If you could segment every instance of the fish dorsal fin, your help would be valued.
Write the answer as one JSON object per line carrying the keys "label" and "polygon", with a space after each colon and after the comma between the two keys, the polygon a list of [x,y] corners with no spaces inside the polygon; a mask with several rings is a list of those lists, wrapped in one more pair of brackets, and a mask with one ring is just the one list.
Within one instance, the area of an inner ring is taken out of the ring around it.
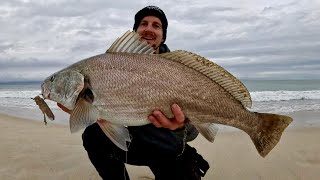
{"label": "fish dorsal fin", "polygon": [[148,54],[153,54],[155,50],[146,42],[145,41],[141,41],[140,38],[139,34],[133,31],[127,31],[125,34],[115,40],[114,42],[106,52],[107,53],[113,53],[122,52],[129,53]]}
{"label": "fish dorsal fin", "polygon": [[181,50],[177,50],[172,52],[167,53],[159,54],[160,57],[181,63],[203,74],[218,84],[222,87],[236,99],[241,102],[243,106],[247,107],[251,107],[252,103],[250,94],[247,89],[240,80],[239,80],[226,70],[213,62],[193,53]]}

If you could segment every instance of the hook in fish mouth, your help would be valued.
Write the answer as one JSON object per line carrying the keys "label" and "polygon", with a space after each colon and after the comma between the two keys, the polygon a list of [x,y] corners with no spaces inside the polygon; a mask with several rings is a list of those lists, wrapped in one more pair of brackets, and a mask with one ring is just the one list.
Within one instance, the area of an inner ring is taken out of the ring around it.
{"label": "hook in fish mouth", "polygon": [[48,95],[41,94],[44,100],[45,99],[50,99],[50,93],[46,94]]}

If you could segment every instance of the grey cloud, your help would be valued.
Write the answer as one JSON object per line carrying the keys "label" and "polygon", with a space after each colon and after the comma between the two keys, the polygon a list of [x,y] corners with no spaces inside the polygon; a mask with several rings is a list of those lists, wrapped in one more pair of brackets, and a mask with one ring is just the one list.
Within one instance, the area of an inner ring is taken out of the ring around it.
{"label": "grey cloud", "polygon": [[44,61],[45,60],[31,58],[29,59],[18,59],[15,58],[11,59],[1,59],[0,64],[0,70],[7,70],[11,68],[29,68],[27,69],[40,68],[52,67],[61,68],[71,64],[66,62],[64,63],[55,59],[48,60]]}
{"label": "grey cloud", "polygon": [[[320,13],[317,9],[315,1],[294,1],[288,0],[279,2],[263,1],[258,4],[254,3],[238,4],[234,1],[184,1],[180,0],[172,1],[157,1],[152,2],[143,0],[135,1],[105,1],[95,0],[89,1],[85,0],[55,1],[31,1],[27,3],[15,0],[0,2],[0,20],[1,29],[0,34],[0,65],[1,73],[0,78],[10,79],[27,78],[38,78],[41,74],[59,69],[69,64],[88,57],[105,52],[106,48],[119,36],[127,30],[132,28],[134,14],[144,6],[152,4],[159,5],[165,12],[169,21],[168,36],[166,42],[171,50],[182,49],[194,52],[218,63],[237,76],[243,78],[310,78],[319,77],[320,51]],[[22,72],[29,75],[23,77]]]}
{"label": "grey cloud", "polygon": [[13,43],[1,43],[0,41],[0,53],[6,51],[6,50],[11,48],[15,46],[14,45]]}
{"label": "grey cloud", "polygon": [[106,45],[105,42],[101,41],[102,42],[86,42],[88,43],[83,42],[73,46],[70,50],[72,51],[70,52],[77,53],[81,53],[86,51],[91,52],[97,52],[97,54],[100,50],[102,54],[103,52],[101,51],[104,46],[106,49]]}
{"label": "grey cloud", "polygon": [[[248,57],[273,56],[278,55],[279,57],[283,56],[287,57],[288,54],[293,53],[295,54],[295,56],[300,58],[303,57],[313,57],[319,54],[317,52],[320,48],[320,44],[316,44],[304,45],[280,44],[276,44],[272,46],[267,46],[253,47],[255,46],[246,47],[240,48],[242,47],[229,48],[214,50],[210,50],[204,51],[200,50],[199,52],[208,56],[214,56],[219,58],[226,57],[233,57],[244,56]],[[218,47],[220,46],[215,46]]]}
{"label": "grey cloud", "polygon": [[0,73],[0,82],[4,82],[17,81],[21,82],[22,81],[42,81],[47,77],[53,73],[57,71],[57,69],[48,67],[49,68],[35,68],[17,67],[12,67],[10,68],[5,70],[1,70]]}
{"label": "grey cloud", "polygon": [[[182,32],[174,34],[174,41],[169,42],[173,44],[173,48],[181,49],[181,45],[186,49],[196,52],[215,61],[240,77],[251,78],[273,78],[277,79],[282,78],[320,78],[319,74],[320,36],[320,24],[316,17],[320,17],[320,14],[315,11],[311,8],[301,8],[293,2],[289,6],[296,6],[287,11],[288,6],[283,6],[264,8],[261,13],[253,14],[243,13],[243,11],[238,9],[230,10],[234,13],[213,14],[209,14],[210,18],[200,18],[201,16],[195,18],[190,14],[183,18],[189,19],[191,32],[185,33],[178,28],[174,29]],[[184,38],[179,37],[181,33],[184,34]],[[182,43],[184,42],[193,42],[191,43]]]}
{"label": "grey cloud", "polygon": [[49,1],[45,2],[37,1],[24,2],[15,0],[11,1],[4,1],[0,3],[0,6],[10,7],[15,10],[14,16],[19,16],[28,17],[35,16],[58,17],[68,17],[81,16],[85,16],[89,14],[101,11],[105,11],[107,12],[113,9],[125,10],[133,6],[137,5],[137,3],[133,1],[133,2],[130,1],[118,0],[116,4],[114,1],[108,0],[104,1],[96,0],[89,1],[85,0],[80,0],[58,1]]}

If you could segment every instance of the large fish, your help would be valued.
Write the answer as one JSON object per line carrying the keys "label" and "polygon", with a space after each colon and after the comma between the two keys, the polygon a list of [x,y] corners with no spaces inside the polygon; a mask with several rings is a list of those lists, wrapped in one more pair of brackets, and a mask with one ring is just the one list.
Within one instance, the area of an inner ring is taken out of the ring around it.
{"label": "large fish", "polygon": [[291,123],[292,118],[281,115],[252,112],[245,107],[251,107],[251,97],[245,86],[236,78],[220,66],[198,55],[181,50],[160,54],[153,54],[153,49],[144,42],[141,42],[138,34],[129,31],[115,41],[105,54],[98,55],[78,62],[48,77],[42,84],[42,93],[43,97],[59,103],[71,110],[70,119],[70,126],[71,132],[75,132],[97,122],[108,137],[123,150],[127,150],[126,141],[130,141],[129,133],[125,126],[138,126],[150,123],[147,118],[154,110],[161,110],[168,118],[173,117],[170,107],[174,103],[178,104],[190,121],[206,139],[212,142],[216,131],[213,124],[221,124],[235,127],[247,133],[251,138],[260,155],[264,157],[273,149],[280,139],[283,131]]}

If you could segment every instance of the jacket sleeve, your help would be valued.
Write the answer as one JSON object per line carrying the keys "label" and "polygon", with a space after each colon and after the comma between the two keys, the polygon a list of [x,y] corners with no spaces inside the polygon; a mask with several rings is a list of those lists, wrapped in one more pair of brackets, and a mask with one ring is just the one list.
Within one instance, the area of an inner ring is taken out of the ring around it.
{"label": "jacket sleeve", "polygon": [[188,142],[192,141],[197,137],[199,133],[197,129],[192,124],[188,123],[184,128],[178,129],[174,131],[173,132],[175,136],[179,139],[183,140],[185,135],[186,132],[186,142]]}
{"label": "jacket sleeve", "polygon": [[170,52],[170,50],[166,44],[161,44],[159,48],[159,54],[163,53]]}

